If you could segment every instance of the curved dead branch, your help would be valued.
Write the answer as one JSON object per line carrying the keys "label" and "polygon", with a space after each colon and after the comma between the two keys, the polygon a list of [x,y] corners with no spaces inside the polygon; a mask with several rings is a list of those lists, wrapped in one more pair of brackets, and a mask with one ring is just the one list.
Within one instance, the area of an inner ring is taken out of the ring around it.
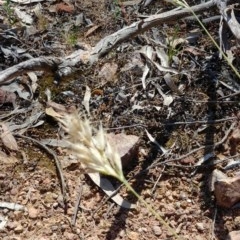
{"label": "curved dead branch", "polygon": [[41,57],[37,58],[34,58],[23,62],[8,68],[5,70],[1,71],[0,76],[0,84],[5,84],[12,80],[14,78],[24,73],[32,71],[52,71],[57,70],[58,65],[61,63],[61,60],[57,58],[53,57]]}
{"label": "curved dead branch", "polygon": [[39,71],[52,72],[56,74],[54,75],[61,77],[66,76],[72,73],[73,73],[75,67],[76,67],[81,64],[87,62],[85,61],[89,59],[88,55],[89,55],[88,51],[81,50],[77,50],[79,51],[76,51],[70,55],[64,58],[52,57],[42,57],[30,59],[28,60],[8,68],[7,69],[0,72],[0,84],[4,84],[8,83],[14,78],[24,73],[32,71]]}
{"label": "curved dead branch", "polygon": [[[186,8],[182,9],[177,8],[160,14],[150,16],[147,18],[134,23],[104,38],[98,42],[92,51],[90,61],[95,62],[99,58],[103,56],[127,39],[132,38],[139,34],[144,32],[153,27],[165,23],[170,23],[178,20],[185,17],[192,15],[191,11]],[[194,6],[193,5],[192,10],[196,13],[201,12],[211,8],[216,5],[215,0],[213,0],[208,2]]]}

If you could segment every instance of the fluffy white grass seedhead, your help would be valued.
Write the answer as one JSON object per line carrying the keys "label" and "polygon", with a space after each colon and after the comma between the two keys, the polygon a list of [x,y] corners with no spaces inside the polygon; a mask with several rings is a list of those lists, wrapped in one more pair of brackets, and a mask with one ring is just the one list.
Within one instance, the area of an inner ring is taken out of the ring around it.
{"label": "fluffy white grass seedhead", "polygon": [[84,168],[85,168],[90,172],[97,172],[108,175],[112,176],[122,181],[124,180],[124,176],[122,170],[121,160],[117,150],[112,147],[107,140],[106,135],[101,124],[98,130],[92,128],[88,119],[82,119],[79,115],[75,113],[76,114],[66,115],[62,119],[58,119],[62,124],[63,128],[68,134],[68,140],[70,147],[75,155],[79,158]]}

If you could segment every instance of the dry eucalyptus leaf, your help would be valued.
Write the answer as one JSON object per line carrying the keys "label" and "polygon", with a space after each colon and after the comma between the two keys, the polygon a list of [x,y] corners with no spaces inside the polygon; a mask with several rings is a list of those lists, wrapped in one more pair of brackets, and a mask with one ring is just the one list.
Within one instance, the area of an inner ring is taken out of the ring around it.
{"label": "dry eucalyptus leaf", "polygon": [[49,116],[56,118],[61,118],[62,116],[63,115],[55,111],[52,107],[49,107],[45,109],[45,113]]}
{"label": "dry eucalyptus leaf", "polygon": [[20,211],[25,211],[26,209],[24,206],[13,202],[0,202],[0,208],[6,208],[11,210]]}
{"label": "dry eucalyptus leaf", "polygon": [[22,22],[23,23],[30,25],[33,23],[33,19],[30,15],[23,11],[22,11],[16,7],[15,8],[14,10],[17,16]]}
{"label": "dry eucalyptus leaf", "polygon": [[153,82],[153,84],[157,89],[159,93],[163,98],[163,105],[167,106],[171,106],[170,105],[173,101],[174,100],[172,96],[171,95],[167,95],[163,93],[159,84],[158,83],[154,84]]}
{"label": "dry eucalyptus leaf", "polygon": [[[224,14],[223,14],[226,21],[231,31],[234,35],[236,38],[240,40],[240,31],[239,14],[239,10],[237,9],[231,8],[233,7],[229,7],[224,10]],[[237,15],[238,13],[238,17]]]}
{"label": "dry eucalyptus leaf", "polygon": [[14,137],[8,128],[9,127],[3,123],[0,124],[1,130],[1,139],[5,147],[6,147],[11,150],[18,151],[18,146],[16,141]]}
{"label": "dry eucalyptus leaf", "polygon": [[91,94],[91,89],[87,86],[86,85],[86,89],[83,101],[82,100],[82,104],[85,108],[88,114],[89,115],[90,115],[89,100],[90,102]]}
{"label": "dry eucalyptus leaf", "polygon": [[95,25],[91,27],[84,35],[86,37],[90,36],[90,35],[100,27],[100,25]]}
{"label": "dry eucalyptus leaf", "polygon": [[169,57],[164,48],[163,47],[159,47],[155,49],[157,50],[156,51],[157,55],[161,62],[161,65],[164,67],[169,67]]}
{"label": "dry eucalyptus leaf", "polygon": [[122,198],[118,193],[113,196],[111,195],[113,195],[116,190],[108,179],[105,178],[100,176],[99,173],[88,173],[89,176],[95,184],[101,188],[109,197],[112,196],[111,198],[115,203],[122,207],[127,209],[131,209],[136,207],[135,204],[132,204]]}
{"label": "dry eucalyptus leaf", "polygon": [[15,98],[16,100],[16,96],[15,92],[17,92],[17,95],[21,98],[27,100],[29,100],[30,97],[30,93],[27,91],[26,91],[25,87],[21,84],[17,82],[13,82],[7,85],[4,85],[0,88],[8,93],[7,94],[7,95],[9,99],[11,95],[13,98],[15,94]]}
{"label": "dry eucalyptus leaf", "polygon": [[156,140],[147,130],[146,128],[145,131],[147,135],[147,136],[151,142],[155,144],[164,154],[168,152],[165,148],[160,145],[159,144]]}

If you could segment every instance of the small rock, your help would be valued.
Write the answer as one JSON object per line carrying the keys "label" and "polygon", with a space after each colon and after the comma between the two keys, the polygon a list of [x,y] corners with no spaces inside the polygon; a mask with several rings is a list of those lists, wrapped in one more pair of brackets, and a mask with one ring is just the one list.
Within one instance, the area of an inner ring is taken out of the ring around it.
{"label": "small rock", "polygon": [[156,236],[160,236],[162,233],[162,231],[160,227],[158,226],[153,226],[153,231]]}
{"label": "small rock", "polygon": [[4,173],[0,173],[0,179],[4,179],[7,175]]}
{"label": "small rock", "polygon": [[28,210],[29,214],[29,218],[32,219],[36,219],[37,218],[39,213],[38,209],[34,208],[35,207],[30,207]]}
{"label": "small rock", "polygon": [[1,211],[5,214],[7,214],[9,211],[9,209],[5,208]]}
{"label": "small rock", "polygon": [[240,176],[235,176],[237,177],[228,178],[217,181],[214,184],[214,192],[217,202],[218,205],[224,207],[230,208],[231,207],[235,204],[240,201],[240,191],[239,193],[240,185]]}
{"label": "small rock", "polygon": [[179,195],[179,199],[182,200],[186,200],[188,197],[186,193],[182,191],[181,191]]}
{"label": "small rock", "polygon": [[138,230],[139,233],[143,233],[141,232],[147,233],[148,231],[148,229],[144,227],[140,227]]}
{"label": "small rock", "polygon": [[136,158],[137,157],[139,144],[138,145],[139,139],[139,137],[134,135],[127,135],[122,133],[118,134],[109,133],[108,135],[107,133],[107,138],[111,145],[117,149],[119,154],[121,158],[123,167],[128,165],[131,164],[132,159]]}
{"label": "small rock", "polygon": [[14,189],[11,189],[10,194],[13,195],[17,195],[19,192],[20,191],[16,188],[12,188]]}
{"label": "small rock", "polygon": [[65,238],[65,239],[70,240],[76,239],[76,238],[75,234],[67,232],[63,232],[65,233],[63,234]]}
{"label": "small rock", "polygon": [[16,228],[18,224],[17,222],[8,222],[7,227],[8,229],[12,230]]}
{"label": "small rock", "polygon": [[189,204],[185,201],[180,203],[181,208],[186,209],[188,205]]}
{"label": "small rock", "polygon": [[63,231],[67,229],[68,229],[69,226],[66,224],[62,224],[61,227],[62,232]]}
{"label": "small rock", "polygon": [[58,194],[52,193],[52,198],[56,200],[58,198]]}
{"label": "small rock", "polygon": [[57,231],[58,230],[58,226],[54,225],[52,226],[51,227],[52,232],[53,231]]}
{"label": "small rock", "polygon": [[67,214],[70,216],[72,216],[73,215],[75,210],[74,207],[69,207]]}
{"label": "small rock", "polygon": [[199,236],[196,236],[195,240],[205,240],[207,239],[202,236],[198,235]]}
{"label": "small rock", "polygon": [[132,231],[127,234],[129,240],[139,240],[140,236],[137,232],[134,232]]}
{"label": "small rock", "polygon": [[15,233],[18,234],[19,234],[23,232],[23,228],[21,224],[18,224],[14,230]]}
{"label": "small rock", "polygon": [[125,235],[125,230],[122,229],[119,233],[119,235],[122,239]]}
{"label": "small rock", "polygon": [[54,203],[52,204],[54,205],[52,205],[55,210],[58,206],[58,203],[56,202]]}
{"label": "small rock", "polygon": [[197,223],[196,226],[197,230],[201,232],[205,231],[204,230],[204,224],[202,223]]}
{"label": "small rock", "polygon": [[228,240],[239,240],[240,238],[240,231],[233,231],[229,233],[227,239]]}
{"label": "small rock", "polygon": [[21,219],[23,217],[24,213],[23,211],[14,211],[14,219],[17,221]]}

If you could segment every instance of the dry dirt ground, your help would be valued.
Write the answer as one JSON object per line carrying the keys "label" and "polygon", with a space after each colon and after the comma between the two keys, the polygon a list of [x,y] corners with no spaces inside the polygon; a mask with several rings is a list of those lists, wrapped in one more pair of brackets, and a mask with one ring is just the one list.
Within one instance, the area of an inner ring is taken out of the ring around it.
{"label": "dry dirt ground", "polygon": [[[48,139],[61,139],[61,131],[57,123],[52,117],[45,114],[46,102],[45,89],[50,88],[53,101],[67,107],[77,107],[85,111],[82,103],[87,85],[92,91],[90,102],[91,120],[96,127],[101,120],[108,132],[132,134],[140,137],[137,155],[128,160],[124,167],[125,175],[135,189],[170,225],[184,239],[208,240],[210,239],[225,240],[229,231],[240,230],[240,211],[238,207],[231,209],[222,208],[216,205],[214,195],[209,189],[209,176],[215,168],[223,170],[229,158],[235,160],[239,157],[239,145],[232,148],[230,139],[231,133],[227,134],[233,122],[238,129],[239,96],[219,99],[233,93],[232,89],[237,87],[232,82],[239,82],[225,62],[218,59],[218,52],[196,22],[180,20],[172,24],[167,23],[124,43],[94,65],[86,69],[80,68],[74,75],[56,82],[50,74],[38,74],[38,85],[30,101],[38,101],[40,106],[42,125],[14,132],[37,140]],[[60,181],[52,155],[33,141],[19,136],[15,136],[18,146],[18,151],[9,150],[4,143],[1,144],[0,201],[20,204],[26,207],[27,211],[10,210],[6,208],[0,208],[0,217],[8,222],[0,231],[0,239],[7,240],[33,239],[38,240],[66,239],[71,240],[124,239],[134,240],[175,239],[172,235],[160,224],[134,196],[123,187],[118,191],[124,199],[136,204],[136,209],[130,210],[121,208],[107,198],[103,191],[93,183],[81,168],[78,162],[66,163],[69,159],[67,150],[60,146],[52,147],[63,166],[63,174],[67,184],[68,200],[64,205]],[[41,2],[41,12],[34,16],[35,2],[20,8],[35,17],[30,30],[22,28],[19,20],[2,6],[0,21],[5,30],[14,28],[16,37],[2,40],[1,47],[17,46],[33,57],[53,55],[57,56],[66,55],[77,49],[83,43],[93,46],[103,37],[116,31],[138,19],[139,15],[149,15],[172,8],[172,6],[157,0],[145,8],[139,9],[137,4],[126,6],[117,1],[90,0],[80,1],[76,0],[67,5],[62,2]],[[174,83],[182,90],[181,94],[171,90],[163,79],[163,73],[138,52],[144,46],[150,46],[156,50],[161,39],[179,40],[180,45],[168,44],[168,56],[172,57],[172,67],[189,74],[177,74]],[[14,114],[10,117],[6,114],[13,110],[11,103],[4,103],[0,108],[3,122],[21,124],[28,116],[29,112]],[[7,57],[1,51],[1,70],[25,60],[27,56]],[[213,22],[207,25],[213,37],[218,38],[218,22]],[[191,43],[182,42],[194,29],[199,36]],[[141,80],[146,63],[150,68],[144,90]],[[29,101],[17,97],[16,103],[18,107],[28,109]],[[75,224],[71,224],[78,197],[81,197]],[[209,153],[214,153],[211,158],[196,168],[195,164]],[[170,96],[171,104],[163,103],[164,94]],[[233,177],[238,168],[224,172]],[[145,130],[154,137],[158,145],[152,142]],[[109,179],[116,188],[120,185],[115,179]],[[28,81],[26,76],[20,76],[18,81]],[[9,2],[8,8],[13,9],[17,5]],[[214,12],[204,12],[205,16],[214,15]],[[168,152],[163,153],[159,145]],[[158,91],[159,86],[163,94]],[[215,144],[223,140],[222,144]],[[200,3],[196,1],[190,4]]]}

